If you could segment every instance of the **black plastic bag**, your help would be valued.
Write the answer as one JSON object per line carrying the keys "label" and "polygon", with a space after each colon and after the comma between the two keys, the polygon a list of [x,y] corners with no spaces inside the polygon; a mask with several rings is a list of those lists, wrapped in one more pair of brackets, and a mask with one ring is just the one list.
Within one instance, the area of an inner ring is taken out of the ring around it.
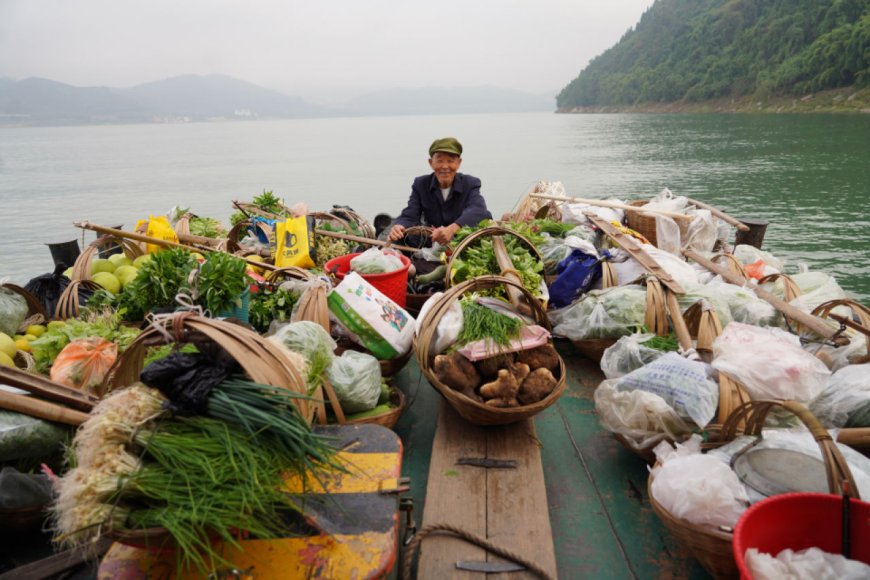
{"label": "black plastic bag", "polygon": [[[31,293],[40,303],[49,315],[53,315],[55,311],[61,295],[71,281],[62,274],[66,268],[64,264],[60,264],[55,267],[54,272],[41,275],[34,278],[27,282],[24,289]],[[79,303],[85,305],[92,295],[93,291],[83,286],[79,286],[78,291]]]}

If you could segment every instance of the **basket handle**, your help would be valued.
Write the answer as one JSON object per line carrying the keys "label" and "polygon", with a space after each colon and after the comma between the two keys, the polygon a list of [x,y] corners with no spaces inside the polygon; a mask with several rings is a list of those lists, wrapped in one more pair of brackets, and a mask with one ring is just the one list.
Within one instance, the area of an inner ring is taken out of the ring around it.
{"label": "basket handle", "polygon": [[732,274],[741,279],[744,284],[749,280],[749,278],[742,263],[731,254],[720,253],[715,255],[711,259],[712,262],[716,263],[722,260],[723,258],[728,262],[727,267],[732,273]]}
{"label": "basket handle", "polygon": [[319,386],[317,390],[319,394],[318,400],[315,404],[318,423],[324,425],[328,423],[326,412],[325,403],[322,393],[325,391],[327,398],[339,424],[343,425],[347,424],[346,417],[341,407],[340,403],[332,385],[328,378],[324,378]]}
{"label": "basket handle", "polygon": [[479,238],[486,236],[507,234],[516,237],[526,245],[537,259],[543,263],[543,259],[540,253],[531,241],[521,234],[513,230],[499,226],[490,226],[482,228],[471,233],[459,243],[450,255],[447,262],[447,271],[445,277],[445,288],[450,288],[452,284],[451,273],[453,269],[454,260],[472,243]]}
{"label": "basket handle", "polygon": [[722,441],[733,441],[739,430],[739,423],[745,420],[745,430],[743,434],[758,437],[757,441],[738,452],[732,459],[732,463],[743,452],[760,442],[765,421],[770,411],[775,408],[782,408],[794,414],[809,430],[820,448],[825,465],[829,489],[832,494],[844,495],[860,500],[860,495],[848,464],[830,434],[806,406],[794,400],[761,400],[750,401],[739,406],[729,415],[722,428]]}
{"label": "basket handle", "polygon": [[790,276],[782,273],[774,273],[763,277],[758,280],[757,285],[762,286],[768,283],[774,283],[778,280],[782,280],[784,288],[784,296],[786,302],[791,302],[795,298],[801,295],[801,291],[799,287]]}
{"label": "basket handle", "polygon": [[659,279],[654,276],[648,276],[646,279],[646,308],[644,320],[644,325],[652,332],[658,336],[667,336],[669,331],[666,307],[666,301],[664,292]]}
{"label": "basket handle", "polygon": [[[836,299],[824,303],[816,307],[812,312],[813,315],[825,318],[835,318],[832,313],[833,309],[841,306],[848,307],[854,316],[858,318],[859,323],[852,322],[854,328],[865,336],[867,348],[867,355],[860,361],[856,361],[857,363],[870,361],[870,308],[853,300],[847,299]],[[840,324],[845,324],[841,320]]]}

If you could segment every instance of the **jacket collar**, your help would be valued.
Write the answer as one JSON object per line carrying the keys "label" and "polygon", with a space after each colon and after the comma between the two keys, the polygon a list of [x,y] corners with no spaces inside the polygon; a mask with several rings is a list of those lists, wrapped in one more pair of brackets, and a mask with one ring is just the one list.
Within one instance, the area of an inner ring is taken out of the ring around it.
{"label": "jacket collar", "polygon": [[[457,194],[464,192],[464,179],[462,173],[457,172],[451,187],[451,193],[456,192]],[[433,171],[430,178],[430,191],[440,193],[441,187]]]}

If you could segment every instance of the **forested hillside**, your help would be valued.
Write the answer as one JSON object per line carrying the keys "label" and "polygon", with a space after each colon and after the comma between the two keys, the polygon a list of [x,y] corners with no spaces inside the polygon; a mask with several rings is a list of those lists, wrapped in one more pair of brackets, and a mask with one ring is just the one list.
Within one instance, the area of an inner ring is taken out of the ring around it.
{"label": "forested hillside", "polygon": [[627,32],[617,44],[594,59],[557,97],[557,106],[562,110],[586,106],[670,102],[696,102],[725,97],[795,95],[847,86],[870,87],[870,0],[657,0],[644,14],[634,29]]}

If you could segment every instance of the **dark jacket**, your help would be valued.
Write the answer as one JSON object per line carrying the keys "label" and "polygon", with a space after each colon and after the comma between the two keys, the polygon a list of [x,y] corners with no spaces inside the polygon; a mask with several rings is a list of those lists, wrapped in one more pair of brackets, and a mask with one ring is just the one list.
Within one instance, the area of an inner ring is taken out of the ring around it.
{"label": "dark jacket", "polygon": [[410,197],[406,207],[393,224],[407,227],[424,224],[435,227],[440,227],[456,223],[461,226],[476,225],[481,221],[492,217],[480,192],[481,182],[479,178],[460,173],[456,174],[447,201],[443,196],[434,173],[418,177],[414,180]]}

